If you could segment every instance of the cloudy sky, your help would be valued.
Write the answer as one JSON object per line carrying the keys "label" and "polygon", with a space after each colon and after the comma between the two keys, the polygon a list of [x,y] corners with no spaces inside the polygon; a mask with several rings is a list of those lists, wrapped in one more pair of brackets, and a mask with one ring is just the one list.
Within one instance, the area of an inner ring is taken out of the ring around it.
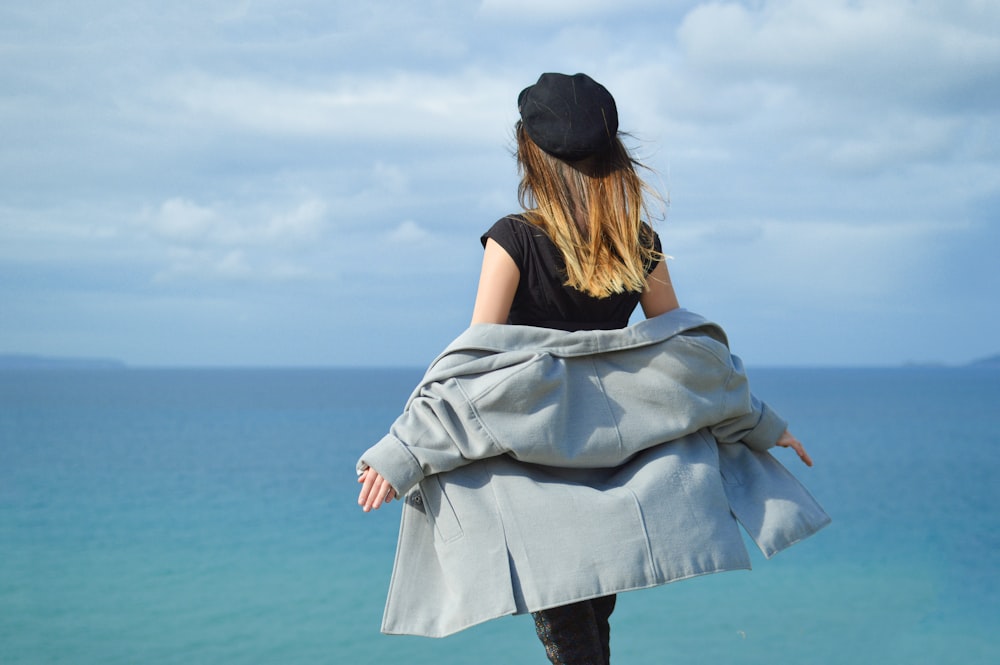
{"label": "cloudy sky", "polygon": [[908,361],[962,363],[1000,351],[1000,2],[989,0],[773,0],[702,2],[675,0],[327,0],[63,2],[37,0],[0,7],[0,353],[115,357],[135,365],[424,365],[469,323],[481,255],[478,237],[496,218],[517,209],[511,135],[517,93],[545,71],[587,72],[612,90],[636,154],[653,170],[648,179],[668,200],[656,221],[682,305],[722,323],[747,365],[891,365]]}

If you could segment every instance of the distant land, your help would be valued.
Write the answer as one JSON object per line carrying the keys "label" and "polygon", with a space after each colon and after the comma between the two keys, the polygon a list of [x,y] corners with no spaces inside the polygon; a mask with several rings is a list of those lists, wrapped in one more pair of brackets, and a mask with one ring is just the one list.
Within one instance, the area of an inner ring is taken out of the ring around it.
{"label": "distant land", "polygon": [[25,354],[0,354],[0,370],[25,369],[122,369],[128,367],[125,363],[117,359],[95,358],[56,357]]}
{"label": "distant land", "polygon": [[969,366],[1000,368],[1000,353],[992,356],[973,361]]}

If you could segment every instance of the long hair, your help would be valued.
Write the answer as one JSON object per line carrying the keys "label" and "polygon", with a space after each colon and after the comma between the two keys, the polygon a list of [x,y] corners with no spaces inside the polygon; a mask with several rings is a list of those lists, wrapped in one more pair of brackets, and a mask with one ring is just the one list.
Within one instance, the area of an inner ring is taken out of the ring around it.
{"label": "long hair", "polygon": [[647,213],[644,196],[648,188],[637,173],[638,162],[633,159],[620,139],[616,136],[607,152],[577,162],[567,163],[546,153],[537,146],[518,121],[515,127],[518,168],[521,178],[518,189],[518,196],[528,221],[543,230],[560,251],[564,259],[566,275],[565,284],[599,299],[623,292],[642,292],[646,285],[646,268],[664,257],[654,250],[651,234],[643,231],[643,218]]}

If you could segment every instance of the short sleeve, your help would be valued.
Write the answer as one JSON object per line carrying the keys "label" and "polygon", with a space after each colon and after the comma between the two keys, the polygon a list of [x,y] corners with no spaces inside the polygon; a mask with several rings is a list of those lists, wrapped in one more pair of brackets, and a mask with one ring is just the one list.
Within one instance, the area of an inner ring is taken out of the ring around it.
{"label": "short sleeve", "polygon": [[481,236],[481,242],[484,248],[488,239],[492,239],[500,245],[510,256],[520,269],[524,266],[527,253],[526,239],[524,236],[526,224],[512,217],[504,217],[496,222],[490,229]]}
{"label": "short sleeve", "polygon": [[[644,244],[649,243],[650,236],[652,240],[652,247],[657,256],[662,256],[662,244],[658,234],[647,224],[643,222],[642,227],[642,239]],[[644,267],[647,277],[655,269],[660,260],[653,260],[647,262]]]}

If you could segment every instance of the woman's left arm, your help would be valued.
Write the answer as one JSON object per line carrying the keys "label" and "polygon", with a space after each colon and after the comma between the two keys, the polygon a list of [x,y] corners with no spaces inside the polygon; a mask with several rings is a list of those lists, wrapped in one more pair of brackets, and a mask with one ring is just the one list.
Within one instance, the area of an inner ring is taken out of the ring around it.
{"label": "woman's left arm", "polygon": [[640,304],[646,318],[651,318],[678,308],[679,304],[672,285],[665,260],[661,260],[647,277],[647,287],[640,297]]}
{"label": "woman's left arm", "polygon": [[[661,260],[647,278],[647,287],[639,300],[646,318],[651,318],[672,310],[678,308],[679,304],[671,283],[665,260]],[[801,442],[786,429],[776,442],[775,446],[790,448],[795,452],[802,462],[808,466],[813,466],[813,461]]]}
{"label": "woman's left arm", "polygon": [[786,429],[776,442],[776,446],[790,448],[794,450],[803,463],[810,467],[814,465],[811,458],[800,441]]}

